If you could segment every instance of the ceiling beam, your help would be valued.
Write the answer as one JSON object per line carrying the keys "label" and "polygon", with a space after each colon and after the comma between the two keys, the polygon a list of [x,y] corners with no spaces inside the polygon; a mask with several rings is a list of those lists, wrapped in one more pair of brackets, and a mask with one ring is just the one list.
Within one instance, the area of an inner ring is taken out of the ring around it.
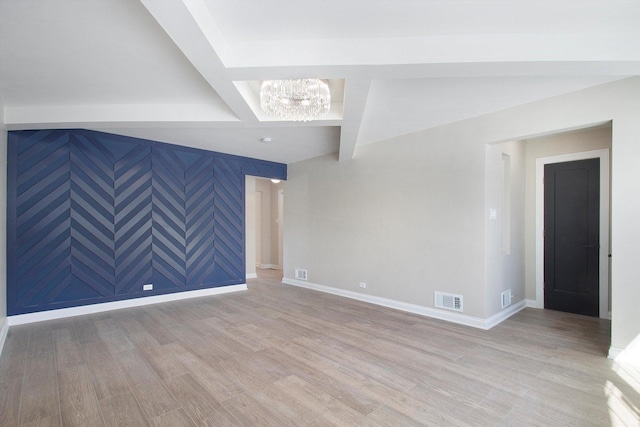
{"label": "ceiling beam", "polygon": [[508,62],[523,63],[567,61],[640,61],[640,33],[598,34],[461,34],[379,38],[373,40],[365,38],[351,38],[272,40],[254,40],[230,44],[226,61],[228,67],[238,67],[329,66],[339,64],[345,66],[367,65],[430,64],[482,63],[487,64]]}
{"label": "ceiling beam", "polygon": [[229,76],[223,61],[226,50],[226,44],[218,28],[205,3],[201,0],[164,1],[146,0],[140,0],[155,19],[187,58],[241,121],[255,122],[257,119],[240,94]]}
{"label": "ceiling beam", "polygon": [[345,81],[345,85],[343,106],[343,123],[341,129],[339,155],[339,162],[345,162],[351,160],[354,156],[361,124],[365,108],[371,82],[370,78],[350,78]]}
{"label": "ceiling beam", "polygon": [[4,107],[4,122],[10,128],[40,127],[44,125],[56,127],[85,127],[92,125],[106,126],[113,124],[120,127],[142,123],[152,123],[156,126],[162,126],[171,123],[175,125],[182,123],[186,124],[207,123],[240,123],[235,114],[225,105],[199,104],[144,104],[140,105],[128,104],[120,104],[116,105],[94,105],[72,106],[67,105],[14,107]]}

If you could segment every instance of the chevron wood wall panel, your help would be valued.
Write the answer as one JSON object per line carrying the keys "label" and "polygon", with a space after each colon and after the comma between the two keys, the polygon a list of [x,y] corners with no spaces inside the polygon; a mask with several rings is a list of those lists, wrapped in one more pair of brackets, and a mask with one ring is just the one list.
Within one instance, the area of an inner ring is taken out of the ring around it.
{"label": "chevron wood wall panel", "polygon": [[153,155],[153,248],[154,284],[163,287],[184,287],[191,283],[206,283],[213,269],[213,199],[213,157],[205,153],[193,153],[175,149],[155,148]]}
{"label": "chevron wood wall panel", "polygon": [[8,241],[7,250],[13,252],[16,262],[8,256],[8,279],[14,279],[15,284],[8,285],[8,293],[12,292],[11,299],[13,304],[23,307],[32,307],[51,300],[64,288],[70,286],[71,268],[71,239],[70,154],[69,136],[52,132],[39,132],[27,136],[21,144],[10,148],[12,157],[8,162],[10,168],[17,176],[13,183],[14,189],[8,188],[8,195],[14,202],[9,210],[13,215],[13,227],[8,227],[7,233]]}
{"label": "chevron wood wall panel", "polygon": [[115,288],[114,195],[114,183],[113,160],[103,145],[80,134],[77,138],[72,138],[70,145],[70,168],[71,228],[71,271],[68,279],[70,283],[60,287],[60,292],[52,301],[60,302],[65,299],[106,297],[112,294]]}
{"label": "chevron wood wall panel", "polygon": [[[7,232],[8,281],[8,311],[11,315],[211,287],[243,283],[245,270],[244,227],[244,174],[274,178],[286,179],[286,165],[85,130],[9,131],[8,223]],[[142,292],[142,284],[154,284],[154,291]]]}
{"label": "chevron wood wall panel", "polygon": [[217,280],[226,281],[233,280],[238,271],[243,271],[245,267],[244,262],[244,193],[244,175],[238,172],[241,167],[238,162],[226,161],[222,158],[216,158],[214,172],[214,199],[218,201],[214,211],[214,260],[216,268]]}
{"label": "chevron wood wall panel", "polygon": [[118,141],[109,140],[102,142],[113,150],[114,204],[114,241],[115,295],[129,295],[141,292],[140,288],[141,284],[151,283],[152,273],[152,253],[149,249],[151,245],[152,227],[152,203],[151,145],[140,142]]}

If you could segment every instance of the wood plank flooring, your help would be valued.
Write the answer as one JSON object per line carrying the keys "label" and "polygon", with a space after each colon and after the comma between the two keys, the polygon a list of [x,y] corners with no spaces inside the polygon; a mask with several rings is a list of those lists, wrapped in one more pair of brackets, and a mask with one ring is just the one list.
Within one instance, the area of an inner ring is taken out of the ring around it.
{"label": "wood plank flooring", "polygon": [[90,315],[11,328],[0,361],[0,426],[8,426],[402,426],[423,425],[446,426],[579,426],[640,425],[640,370],[608,361],[609,321],[543,310],[526,309],[487,332],[281,284],[277,271],[262,270],[259,279],[249,281],[249,291]]}

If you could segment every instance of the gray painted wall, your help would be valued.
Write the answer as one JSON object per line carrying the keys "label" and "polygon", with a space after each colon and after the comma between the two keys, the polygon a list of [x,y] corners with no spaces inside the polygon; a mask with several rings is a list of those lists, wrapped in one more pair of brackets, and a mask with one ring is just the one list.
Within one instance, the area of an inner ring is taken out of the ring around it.
{"label": "gray painted wall", "polygon": [[[490,316],[501,311],[501,292],[510,290],[513,297],[512,302],[523,301],[525,293],[525,286],[524,252],[525,248],[524,223],[525,181],[525,143],[521,141],[511,141],[503,143],[487,145],[486,160],[485,219],[485,279],[486,287],[485,294],[486,316]],[[489,212],[494,208],[497,218],[492,219]],[[505,162],[508,162],[508,171],[505,171]]]}
{"label": "gray painted wall", "polygon": [[640,181],[638,167],[640,159],[640,78],[635,77],[614,82],[358,148],[355,158],[347,163],[337,163],[333,155],[290,164],[285,200],[284,277],[294,279],[294,268],[308,268],[308,282],[359,292],[358,281],[368,282],[366,292],[372,295],[433,307],[433,290],[464,294],[466,315],[489,318],[496,309],[489,302],[487,278],[501,272],[489,271],[485,258],[485,180],[486,144],[533,138],[613,122],[612,147],[612,348],[625,350],[640,334],[640,286],[636,286],[640,271],[639,228],[636,221],[640,216]]}

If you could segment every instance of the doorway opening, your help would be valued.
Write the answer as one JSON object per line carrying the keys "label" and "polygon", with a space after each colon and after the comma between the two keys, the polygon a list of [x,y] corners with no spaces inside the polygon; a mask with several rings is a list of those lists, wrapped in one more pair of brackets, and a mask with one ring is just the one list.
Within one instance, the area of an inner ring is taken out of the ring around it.
{"label": "doorway opening", "polygon": [[246,275],[247,279],[258,278],[262,275],[271,280],[275,280],[275,275],[282,279],[283,257],[283,225],[284,189],[283,182],[274,183],[269,179],[251,176],[247,176],[245,185],[246,193]]}

